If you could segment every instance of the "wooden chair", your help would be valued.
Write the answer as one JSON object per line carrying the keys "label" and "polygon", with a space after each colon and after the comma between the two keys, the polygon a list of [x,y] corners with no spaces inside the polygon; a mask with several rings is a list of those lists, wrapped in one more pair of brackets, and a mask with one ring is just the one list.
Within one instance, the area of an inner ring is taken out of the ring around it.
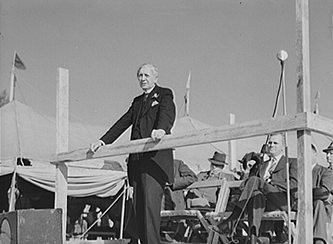
{"label": "wooden chair", "polygon": [[[278,210],[276,211],[265,212],[263,216],[262,220],[271,221],[283,221],[287,224],[289,223],[288,218],[293,221],[296,221],[296,212],[291,212],[291,216],[288,216],[286,212]],[[220,208],[221,212],[215,212],[207,213],[205,217],[207,219],[219,219],[217,220],[226,219],[232,213],[225,211],[227,203],[223,203],[225,204]],[[225,193],[221,192],[219,193],[223,195],[224,200],[229,198],[229,196],[231,189],[239,188],[242,181],[230,181],[226,183],[225,187],[220,189],[226,191]],[[212,231],[210,232],[208,237],[207,244],[217,244],[220,238],[221,242],[225,244],[229,244],[229,241],[223,237]],[[293,237],[296,238],[297,233],[295,223],[291,222],[290,230]],[[248,221],[246,218],[242,218],[240,224],[244,228],[248,226],[244,222]],[[209,222],[213,222],[212,220]]]}
{"label": "wooden chair", "polygon": [[[217,214],[223,211],[225,211],[228,199],[230,189],[228,186],[228,182],[225,178],[220,180],[204,181],[196,182],[187,187],[187,190],[199,188],[219,187],[220,189],[215,209],[189,209],[176,211],[174,210],[165,210],[161,211],[161,215],[162,221],[175,220],[179,220],[184,219],[190,222],[193,221],[198,221],[203,228],[208,234],[213,231],[209,227],[211,224],[206,216],[209,216],[209,213],[213,213]],[[188,232],[189,234],[186,240],[186,244],[190,241],[191,233],[191,226],[189,226]]]}

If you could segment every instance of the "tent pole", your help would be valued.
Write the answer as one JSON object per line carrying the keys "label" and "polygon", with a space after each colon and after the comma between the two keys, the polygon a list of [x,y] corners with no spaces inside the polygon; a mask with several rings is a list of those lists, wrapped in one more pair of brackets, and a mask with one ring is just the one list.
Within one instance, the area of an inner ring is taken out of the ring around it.
{"label": "tent pole", "polygon": [[10,191],[9,208],[9,212],[13,211],[15,210],[15,206],[16,198],[15,200],[16,185],[15,187],[16,183],[16,159],[15,161],[14,171],[13,174],[11,184]]}
{"label": "tent pole", "polygon": [[[236,147],[236,141],[234,140],[229,140],[228,143],[228,147],[229,153],[228,151],[229,157],[229,167],[230,171],[234,171],[234,169],[237,169],[237,164]],[[231,113],[230,112],[229,119],[229,123],[230,125],[235,124],[235,115]]]}
{"label": "tent pole", "polygon": [[126,179],[125,181],[123,194],[122,201],[121,218],[120,225],[120,229],[119,238],[121,239],[123,238],[124,224],[125,208],[125,204],[127,196],[127,191],[128,187],[127,184],[128,184]]}

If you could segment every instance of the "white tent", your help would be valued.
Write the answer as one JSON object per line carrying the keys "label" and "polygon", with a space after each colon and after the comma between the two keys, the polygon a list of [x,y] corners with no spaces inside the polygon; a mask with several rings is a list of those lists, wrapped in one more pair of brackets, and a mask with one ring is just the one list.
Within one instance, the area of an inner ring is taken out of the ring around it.
{"label": "white tent", "polygon": [[[56,153],[56,124],[55,119],[40,114],[33,109],[15,100],[1,107],[0,133],[1,131],[0,172],[0,176],[11,173],[15,170],[18,175],[27,180],[40,187],[53,192],[55,188],[55,167],[49,163],[52,155]],[[126,173],[121,165],[117,161],[103,160],[88,160],[86,161],[69,163],[69,175],[68,175],[69,187],[68,196],[84,196],[95,195],[103,197],[115,195],[122,186],[126,177]],[[70,150],[87,147],[92,140],[97,135],[102,133],[106,128],[93,127],[77,123],[70,123],[69,146]],[[17,165],[17,160],[22,158],[27,159],[31,162],[31,166],[21,166]],[[103,170],[106,168],[111,170]]]}

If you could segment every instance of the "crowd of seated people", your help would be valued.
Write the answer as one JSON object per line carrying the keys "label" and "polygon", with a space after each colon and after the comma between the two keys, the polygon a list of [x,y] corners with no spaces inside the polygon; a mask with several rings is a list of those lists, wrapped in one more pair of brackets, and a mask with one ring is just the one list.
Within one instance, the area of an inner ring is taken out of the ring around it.
{"label": "crowd of seated people", "polygon": [[[250,243],[270,243],[274,240],[275,243],[283,243],[287,241],[286,224],[282,221],[268,221],[262,222],[263,213],[276,210],[288,212],[287,191],[287,160],[284,154],[285,144],[284,133],[276,133],[269,136],[266,146],[260,153],[246,153],[240,162],[244,165],[241,179],[240,194],[232,209],[232,214],[226,219],[221,221],[217,226],[213,226],[212,230],[221,235],[231,235],[242,217],[247,217],[248,228],[247,232]],[[313,168],[313,193],[314,223],[313,235],[315,244],[329,243],[327,233],[327,224],[331,222],[333,197],[333,175],[332,171],[333,155],[333,141],[325,150],[328,167],[319,165],[317,160],[318,150],[314,144],[311,144]],[[187,201],[186,206],[191,208],[202,207],[209,207],[214,208],[216,203],[219,191],[217,187],[214,188],[192,189],[187,192],[183,190],[183,195]],[[215,152],[212,158],[207,159],[212,163],[209,171],[200,172],[197,176],[197,181],[202,181],[226,178],[228,180],[237,180],[236,176],[223,170],[226,164],[226,154]],[[297,158],[288,158],[289,172],[289,185],[291,202],[290,207],[293,211],[297,211],[298,192],[297,171]],[[246,170],[250,161],[252,161],[251,168],[248,172]]]}
{"label": "crowd of seated people", "polygon": [[[284,221],[274,221],[262,222],[263,212],[278,210],[287,212],[287,179],[286,166],[287,160],[284,154],[285,140],[283,133],[270,134],[265,149],[258,153],[252,152],[246,153],[240,162],[240,172],[234,173],[229,171],[225,168],[228,164],[224,153],[217,152],[209,159],[210,169],[196,174],[183,160],[174,159],[174,183],[166,185],[165,192],[162,202],[161,210],[178,210],[207,208],[214,209],[217,202],[219,191],[218,187],[201,188],[186,190],[193,182],[225,179],[229,181],[242,180],[239,188],[240,194],[232,206],[227,210],[232,212],[228,218],[220,221],[217,225],[212,226],[212,231],[225,236],[233,235],[239,221],[246,216],[248,227],[248,243],[283,243],[287,241],[286,229]],[[325,244],[330,242],[326,227],[331,221],[333,206],[333,141],[328,147],[322,150],[326,155],[328,166],[323,166],[318,163],[318,149],[313,143],[311,147],[312,157],[313,207],[314,211],[313,218],[313,230],[314,244]],[[298,198],[297,187],[297,158],[288,158],[289,168],[289,177],[291,204],[292,211],[298,211],[297,202]],[[172,242],[182,241],[188,223],[184,220],[175,220],[171,227],[173,231],[165,235],[166,240]]]}

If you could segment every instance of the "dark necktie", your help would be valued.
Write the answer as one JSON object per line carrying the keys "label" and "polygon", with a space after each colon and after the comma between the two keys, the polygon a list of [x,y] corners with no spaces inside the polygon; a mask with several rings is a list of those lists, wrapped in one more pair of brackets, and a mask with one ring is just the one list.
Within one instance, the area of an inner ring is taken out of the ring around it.
{"label": "dark necktie", "polygon": [[148,98],[149,93],[145,93],[143,99],[143,107],[145,107],[147,100],[147,96]]}
{"label": "dark necktie", "polygon": [[148,94],[149,96],[149,93],[145,93],[143,97],[143,100],[140,114],[142,115],[144,109],[146,105]]}

